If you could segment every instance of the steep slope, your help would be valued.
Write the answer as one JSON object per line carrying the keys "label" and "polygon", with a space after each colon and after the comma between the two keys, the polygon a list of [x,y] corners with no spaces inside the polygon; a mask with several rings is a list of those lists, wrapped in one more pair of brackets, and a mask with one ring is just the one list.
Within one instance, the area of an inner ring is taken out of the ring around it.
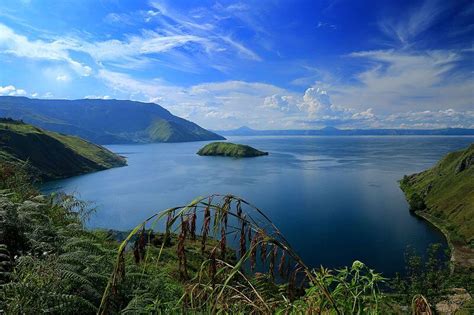
{"label": "steep slope", "polygon": [[0,161],[4,161],[12,163],[21,163],[28,162],[30,168],[42,178],[47,180],[50,179],[63,178],[90,172],[126,165],[125,159],[100,146],[88,142],[79,138],[47,131],[41,129],[21,122],[8,119],[0,119]]}
{"label": "steep slope", "polygon": [[474,143],[471,146],[463,150],[451,153],[446,156],[432,168],[423,172],[404,177],[400,184],[407,197],[412,211],[424,217],[442,229],[447,235],[451,243],[458,248],[458,255],[464,250],[466,255],[470,254],[470,249],[474,249]]}
{"label": "steep slope", "polygon": [[0,100],[0,117],[9,117],[22,120],[48,130],[79,136],[90,141],[103,144],[120,143],[174,142],[209,140],[219,140],[224,138],[202,128],[196,124],[176,116],[157,104],[122,100],[97,100],[93,99],[75,100],[51,100],[31,99],[24,97],[18,97],[2,96]]}

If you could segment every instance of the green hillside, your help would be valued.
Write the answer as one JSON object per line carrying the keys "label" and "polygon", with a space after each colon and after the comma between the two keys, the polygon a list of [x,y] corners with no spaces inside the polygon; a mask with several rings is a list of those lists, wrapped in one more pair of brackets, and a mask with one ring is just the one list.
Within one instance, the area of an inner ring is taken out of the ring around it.
{"label": "green hillside", "polygon": [[0,96],[0,117],[10,117],[24,121],[47,130],[78,136],[92,142],[101,144],[126,143],[173,142],[220,140],[224,138],[199,126],[194,123],[176,116],[157,104],[123,100],[103,100],[93,99],[71,100],[53,100],[31,99],[24,97]]}
{"label": "green hillside", "polygon": [[268,152],[263,152],[249,146],[245,145],[231,143],[225,142],[215,142],[208,144],[202,148],[197,152],[198,155],[207,156],[223,156],[240,158],[243,157],[253,157],[265,155],[268,155]]}
{"label": "green hillside", "polygon": [[420,173],[404,177],[400,184],[407,197],[412,211],[424,217],[442,229],[448,237],[450,241],[458,249],[458,255],[471,256],[471,250],[474,246],[474,143],[469,148],[448,154],[432,168]]}
{"label": "green hillside", "polygon": [[88,142],[77,137],[69,136],[53,132],[46,131],[31,125],[9,119],[0,119],[0,158],[1,162],[20,163],[28,162],[30,168],[43,179],[50,179],[63,178],[85,173],[126,165],[125,159],[100,146]]}

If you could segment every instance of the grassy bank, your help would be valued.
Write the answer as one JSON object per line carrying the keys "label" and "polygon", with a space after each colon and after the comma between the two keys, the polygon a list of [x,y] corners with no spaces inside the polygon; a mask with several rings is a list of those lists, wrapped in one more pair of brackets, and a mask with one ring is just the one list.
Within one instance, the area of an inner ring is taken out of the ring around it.
{"label": "grassy bank", "polygon": [[22,122],[9,119],[0,119],[0,162],[6,162],[20,165],[27,164],[31,172],[44,180],[63,178],[95,171],[126,165],[126,160],[103,147],[88,142],[80,138],[48,131],[26,124]]}
{"label": "grassy bank", "polygon": [[405,194],[410,205],[410,211],[427,220],[440,229],[446,237],[452,249],[452,260],[457,267],[470,269],[474,268],[474,144],[466,149],[451,153],[444,157],[432,168],[420,173],[406,176],[401,180],[400,185]]}

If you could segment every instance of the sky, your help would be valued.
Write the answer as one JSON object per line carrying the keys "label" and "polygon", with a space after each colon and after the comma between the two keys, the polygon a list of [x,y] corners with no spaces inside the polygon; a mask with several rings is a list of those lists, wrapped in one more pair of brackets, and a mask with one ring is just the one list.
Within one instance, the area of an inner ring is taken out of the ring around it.
{"label": "sky", "polygon": [[36,98],[80,99],[84,98],[129,99],[160,104],[174,114],[193,121],[206,128],[217,130],[233,129],[244,125],[257,129],[315,129],[327,126],[342,128],[417,128],[474,127],[474,1],[436,1],[272,0],[224,1],[188,0],[184,1],[56,0],[1,0],[0,5],[0,95],[15,95]]}

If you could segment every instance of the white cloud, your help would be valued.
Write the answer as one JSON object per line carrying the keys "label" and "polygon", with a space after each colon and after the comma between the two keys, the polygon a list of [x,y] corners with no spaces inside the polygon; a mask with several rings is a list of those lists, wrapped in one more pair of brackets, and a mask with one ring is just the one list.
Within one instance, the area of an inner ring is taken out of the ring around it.
{"label": "white cloud", "polygon": [[5,87],[0,86],[0,95],[17,96],[23,96],[27,94],[27,92],[23,89],[19,89],[12,85],[7,85],[9,86],[3,86]]}
{"label": "white cloud", "polygon": [[428,128],[442,128],[450,126],[467,127],[473,127],[474,112],[470,111],[443,110],[435,111],[399,111],[395,114],[376,113],[372,108],[355,109],[348,105],[344,106],[333,104],[327,91],[318,86],[309,87],[302,95],[273,85],[256,82],[232,81],[205,83],[187,87],[174,86],[160,79],[150,80],[137,80],[125,74],[107,71],[101,71],[100,76],[110,87],[133,99],[156,102],[165,107],[175,114],[192,120],[208,128],[215,129],[229,129],[245,125],[263,129],[306,128],[316,128],[330,125],[345,128]]}
{"label": "white cloud", "polygon": [[418,128],[427,128],[431,129],[436,128],[458,127],[463,128],[474,128],[474,111],[457,111],[453,109],[445,109],[447,110],[431,111],[431,110],[415,112],[405,112],[388,115],[384,120],[385,125],[388,126],[398,128],[407,128],[411,127]]}
{"label": "white cloud", "polygon": [[263,107],[265,107],[273,109],[277,109],[283,111],[290,112],[288,111],[292,110],[292,106],[295,102],[293,96],[291,96],[274,94],[274,95],[269,96],[265,97],[263,105]]}
{"label": "white cloud", "polygon": [[[246,59],[261,61],[259,55],[221,30],[215,29],[214,25],[194,20],[190,17],[176,13],[160,4],[154,2],[150,4],[156,9],[145,12],[133,13],[141,17],[145,16],[155,19],[154,29],[146,29],[137,34],[126,35],[123,39],[113,39],[102,41],[88,41],[81,38],[69,36],[34,40],[19,34],[7,26],[0,23],[0,53],[13,55],[17,57],[53,61],[64,62],[80,76],[89,76],[92,72],[91,66],[83,63],[73,52],[88,54],[100,67],[107,66],[103,63],[124,68],[140,68],[152,62],[161,63],[157,55],[166,54],[170,57],[163,65],[193,72],[194,65],[198,63],[225,72],[224,61],[234,58],[236,54]],[[117,23],[134,23],[131,15],[111,13],[106,17],[106,21]],[[183,48],[179,51],[175,49]]]}
{"label": "white cloud", "polygon": [[254,52],[248,48],[243,45],[243,44],[238,42],[234,40],[229,36],[221,36],[222,40],[227,43],[231,46],[236,49],[239,54],[248,58],[257,61],[262,61],[262,58],[259,56]]}
{"label": "white cloud", "polygon": [[324,126],[326,124],[339,124],[366,121],[373,119],[374,115],[370,109],[359,113],[351,109],[334,106],[325,91],[317,87],[308,88],[304,95],[287,90],[273,85],[256,82],[232,81],[205,83],[187,87],[174,86],[158,79],[147,81],[134,79],[125,74],[101,70],[99,75],[110,87],[123,93],[128,97],[140,100],[155,101],[178,115],[192,120],[209,128],[216,129],[227,129],[244,125],[249,125],[259,128],[301,128],[310,125]]}
{"label": "white cloud", "polygon": [[189,43],[196,43],[207,47],[207,39],[191,35],[174,35],[166,36],[153,31],[147,31],[139,36],[131,36],[125,41],[116,40],[116,39],[106,41],[89,43],[85,41],[77,45],[75,49],[86,53],[93,57],[96,61],[105,61],[126,62],[144,60],[139,56],[143,56],[166,52],[177,47],[183,46]]}
{"label": "white cloud", "polygon": [[56,79],[58,81],[66,82],[70,81],[70,77],[68,75],[64,74],[61,74],[57,76]]}
{"label": "white cloud", "polygon": [[394,41],[403,45],[408,45],[420,35],[432,26],[443,11],[443,2],[430,0],[425,0],[419,6],[415,6],[405,14],[402,16],[398,16],[391,18],[385,18],[378,23],[382,32]]}
{"label": "white cloud", "polygon": [[[157,10],[153,16],[161,24],[161,28],[165,29],[167,33],[189,35],[207,39],[206,52],[210,57],[215,58],[212,53],[219,53],[225,55],[229,58],[233,58],[236,51],[241,57],[255,61],[262,61],[262,58],[254,51],[242,43],[233,38],[226,30],[218,25],[220,21],[227,18],[221,17],[219,12],[204,10],[203,15],[195,13],[188,15],[184,15],[174,11],[157,1],[153,1],[149,4]],[[246,5],[237,5],[231,11],[235,17],[246,20],[247,24],[252,24],[249,19],[245,19],[237,12],[245,11]],[[219,4],[217,7],[222,8]]]}
{"label": "white cloud", "polygon": [[333,96],[334,103],[341,104],[358,109],[363,109],[369,106],[374,108],[379,112],[389,113],[404,112],[414,110],[440,110],[451,107],[464,110],[472,108],[473,100],[474,80],[471,73],[456,71],[464,62],[468,62],[470,56],[460,51],[442,50],[435,50],[420,52],[393,50],[379,50],[352,53],[349,57],[359,59],[370,63],[369,68],[358,73],[355,78],[358,83],[347,85],[334,83],[329,89]]}
{"label": "white cloud", "polygon": [[73,48],[76,44],[66,39],[50,41],[37,40],[31,41],[26,37],[18,34],[6,26],[0,23],[0,53],[8,54],[26,58],[39,59],[54,61],[59,61],[67,63],[75,72],[82,76],[87,76],[91,74],[92,70],[91,68],[77,61],[70,57],[68,50]]}
{"label": "white cloud", "polygon": [[326,91],[321,89],[318,87],[311,87],[306,90],[303,97],[303,101],[300,105],[300,108],[305,110],[312,116],[320,115],[325,116],[329,116],[338,115],[340,110],[333,106]]}
{"label": "white cloud", "polygon": [[371,120],[375,118],[376,117],[374,113],[372,108],[368,108],[367,110],[361,112],[357,112],[353,113],[351,118],[355,120]]}
{"label": "white cloud", "polygon": [[[179,116],[190,119],[209,128],[220,129],[225,129],[238,126],[245,123],[264,126],[268,123],[262,123],[262,118],[265,120],[276,113],[271,109],[266,109],[262,106],[267,96],[290,93],[284,89],[272,85],[256,82],[230,81],[198,84],[188,87],[175,86],[158,79],[152,80],[137,80],[126,74],[102,70],[99,74],[101,79],[110,87],[122,93],[127,98],[149,101],[157,101],[163,106]],[[280,115],[283,120],[285,115]]]}
{"label": "white cloud", "polygon": [[[392,41],[392,47],[398,48],[354,52],[344,57],[360,69],[352,78],[337,78],[320,72],[292,81],[306,90],[297,92],[270,84],[232,80],[184,86],[174,85],[161,79],[137,79],[132,75],[109,70],[118,68],[135,69],[147,65],[162,66],[198,73],[204,65],[226,73],[237,62],[229,62],[238,57],[254,62],[263,60],[256,49],[251,49],[248,43],[255,41],[262,47],[266,33],[259,22],[266,16],[254,6],[249,6],[240,2],[225,6],[218,3],[207,10],[199,8],[183,13],[176,12],[159,2],[151,1],[152,9],[123,14],[111,13],[104,19],[109,23],[108,27],[120,27],[120,24],[136,25],[138,32],[117,38],[88,40],[76,37],[41,37],[42,31],[35,31],[39,37],[24,36],[0,23],[0,53],[25,58],[53,61],[57,64],[41,70],[48,79],[64,82],[72,80],[75,74],[82,76],[90,75],[94,66],[96,77],[107,84],[114,94],[133,99],[158,102],[176,114],[190,119],[210,128],[225,129],[247,124],[257,128],[297,128],[330,125],[345,127],[473,126],[472,114],[474,82],[471,72],[467,73],[465,64],[472,60],[472,50],[432,50],[416,51],[413,42],[418,41],[421,34],[432,27],[442,12],[438,3],[428,1],[408,12],[407,16],[380,22],[380,28]],[[224,28],[229,19],[255,33],[244,42]],[[7,86],[0,89],[2,95],[25,95],[26,91]],[[329,23],[319,22],[317,28],[333,27]],[[88,95],[87,98],[108,98],[108,95]],[[103,90],[87,92],[101,94]],[[150,29],[142,30],[144,24]],[[42,97],[53,97],[47,93]],[[464,64],[463,71],[457,71]]]}
{"label": "white cloud", "polygon": [[320,28],[328,28],[333,30],[337,29],[337,26],[333,24],[325,22],[319,21],[316,27],[319,29]]}
{"label": "white cloud", "polygon": [[109,100],[112,98],[108,95],[88,95],[83,98],[88,99],[96,99]]}

